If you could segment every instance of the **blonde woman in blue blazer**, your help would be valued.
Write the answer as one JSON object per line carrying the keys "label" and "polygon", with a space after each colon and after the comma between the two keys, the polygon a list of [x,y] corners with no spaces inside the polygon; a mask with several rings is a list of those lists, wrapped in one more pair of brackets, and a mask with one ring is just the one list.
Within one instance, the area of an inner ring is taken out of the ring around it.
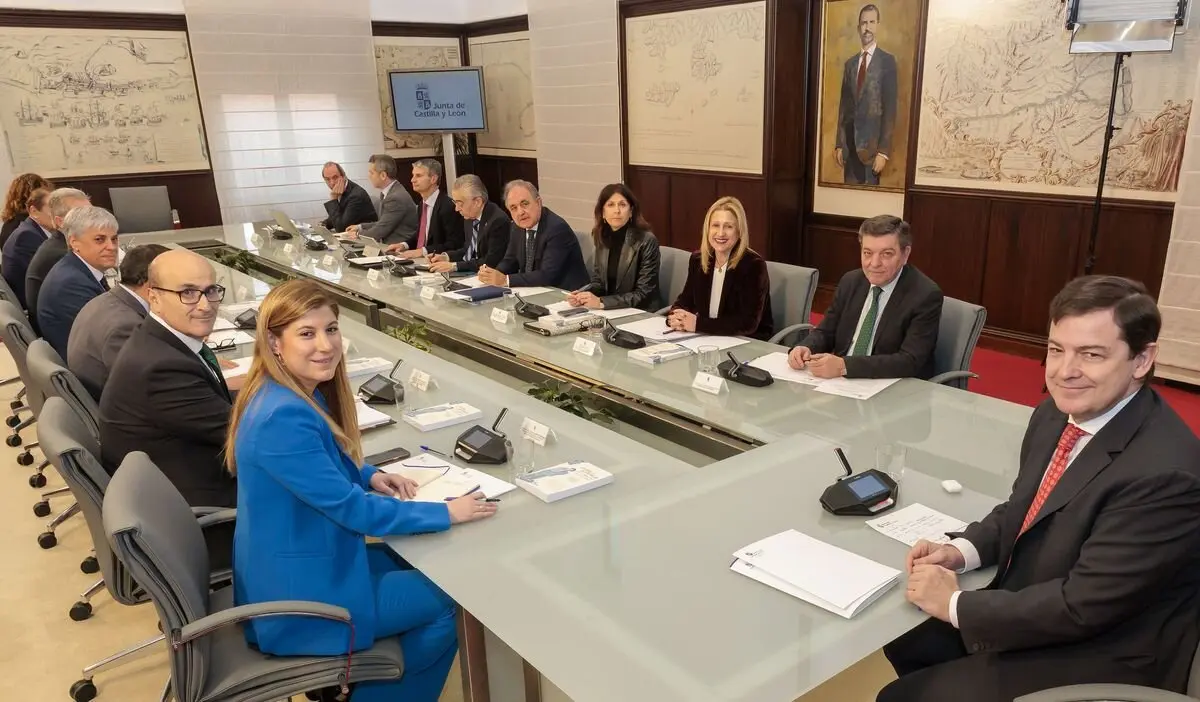
{"label": "blonde woman in blue blazer", "polygon": [[252,621],[245,626],[247,640],[266,653],[278,655],[337,655],[371,646],[377,638],[399,635],[405,658],[404,675],[397,681],[360,683],[354,690],[351,702],[436,702],[457,650],[454,602],[427,578],[379,545],[368,547],[363,537],[405,535],[446,530],[452,525],[492,516],[497,506],[473,496],[442,504],[410,502],[417,485],[364,464],[353,396],[344,367],[337,303],[314,282],[295,280],[274,288],[261,304],[254,359],[248,376],[233,408],[226,450],[228,467],[238,478],[238,511],[234,547],[234,585],[237,604],[285,600],[310,600],[345,607],[352,615],[353,630],[341,623],[305,617],[276,617]]}

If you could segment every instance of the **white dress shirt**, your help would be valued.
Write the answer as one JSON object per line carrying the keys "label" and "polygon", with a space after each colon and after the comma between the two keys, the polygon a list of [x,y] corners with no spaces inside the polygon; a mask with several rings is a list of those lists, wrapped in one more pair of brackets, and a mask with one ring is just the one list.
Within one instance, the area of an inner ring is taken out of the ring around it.
{"label": "white dress shirt", "polygon": [[394,180],[387,184],[381,191],[381,203],[384,198],[386,198],[391,189],[398,181]]}
{"label": "white dress shirt", "polygon": [[711,291],[708,315],[711,319],[717,319],[723,291],[725,276],[728,264],[719,266],[715,266],[713,270],[713,281]]}
{"label": "white dress shirt", "polygon": [[[1073,462],[1095,435],[1126,407],[1141,387],[1121,400],[1103,414],[1083,422],[1078,422],[1069,417],[1068,422],[1077,426],[1086,433],[1078,439],[1068,457],[1067,464],[1068,469]],[[982,562],[976,548],[969,540],[960,537],[949,542],[962,553],[965,565],[958,573],[964,573],[979,568]],[[957,602],[961,591],[956,591],[951,597],[949,609],[950,623],[958,629]],[[1043,474],[1043,480],[1049,468],[1049,463]]]}
{"label": "white dress shirt", "polygon": [[83,262],[95,278],[98,283],[104,284],[105,275],[103,271],[94,267],[83,258],[72,252],[79,260]]}
{"label": "white dress shirt", "polygon": [[181,332],[174,328],[159,316],[152,312],[148,312],[148,316],[155,320],[167,330],[178,338],[189,350],[193,352],[202,363],[205,368],[215,377],[217,377],[215,372],[203,358],[199,353],[204,346],[204,341],[195,338]]}
{"label": "white dress shirt", "polygon": [[[875,334],[877,330],[885,308],[903,272],[903,266],[900,272],[889,282],[881,287],[882,291],[879,298],[878,308],[871,334],[871,347],[866,355],[870,355],[875,343]],[[846,355],[851,355],[855,347],[864,322],[871,304],[873,292],[869,289],[856,324],[856,331]]]}
{"label": "white dress shirt", "polygon": [[[873,60],[873,56],[877,48],[877,43],[873,42],[867,47],[859,52],[859,63],[861,66],[862,58],[864,51],[867,55],[866,60],[866,66],[868,70],[870,65]],[[856,66],[856,72],[858,70]]]}

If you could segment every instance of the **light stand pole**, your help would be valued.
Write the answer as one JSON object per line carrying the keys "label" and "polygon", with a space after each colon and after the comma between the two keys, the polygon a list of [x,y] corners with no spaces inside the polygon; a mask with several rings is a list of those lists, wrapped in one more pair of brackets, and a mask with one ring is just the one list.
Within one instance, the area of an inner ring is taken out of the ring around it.
{"label": "light stand pole", "polygon": [[1093,207],[1091,224],[1084,270],[1084,275],[1089,275],[1093,272],[1095,265],[1095,251],[1099,231],[1101,210],[1106,178],[1107,164],[1113,135],[1119,128],[1114,124],[1117,95],[1120,85],[1121,72],[1125,58],[1130,54],[1126,52],[1117,52],[1115,56],[1113,76],[1107,120],[1099,166],[1097,189]]}

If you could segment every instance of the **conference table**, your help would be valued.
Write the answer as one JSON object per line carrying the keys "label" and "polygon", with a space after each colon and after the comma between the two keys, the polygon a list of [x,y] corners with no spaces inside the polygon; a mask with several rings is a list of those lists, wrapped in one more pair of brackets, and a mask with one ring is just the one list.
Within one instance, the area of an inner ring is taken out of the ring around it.
{"label": "conference table", "polygon": [[[1009,493],[1030,408],[922,381],[904,379],[867,401],[819,394],[807,386],[781,382],[762,389],[735,385],[716,397],[691,389],[694,358],[647,366],[628,361],[623,350],[607,346],[598,358],[572,352],[572,336],[548,338],[490,323],[490,306],[424,299],[400,279],[373,279],[341,260],[340,251],[312,252],[264,237],[252,224],[122,237],[135,243],[154,240],[193,248],[211,256],[229,248],[249,253],[257,266],[247,274],[217,265],[232,303],[262,297],[276,273],[319,279],[360,312],[342,324],[353,356],[380,356],[429,373],[437,383],[426,393],[408,386],[404,406],[382,408],[397,419],[403,409],[463,400],[481,409],[487,422],[504,406],[517,420],[527,417],[551,427],[555,437],[535,453],[538,468],[573,459],[587,460],[616,475],[612,485],[548,505],[519,489],[504,496],[497,517],[435,535],[385,539],[389,545],[461,604],[460,637],[464,695],[473,702],[542,699],[543,690],[578,702],[703,700],[780,702],[797,699],[925,619],[905,598],[899,584],[852,619],[841,618],[730,571],[734,550],[789,528],[890,566],[902,569],[906,546],[867,527],[862,518],[832,516],[817,504],[821,491],[842,473],[833,449],[841,446],[856,470],[874,466],[876,448],[897,443],[908,450],[897,506],[919,503],[966,521],[980,517]],[[689,445],[702,445],[689,437],[710,432],[720,437],[706,445],[715,460],[700,467],[530,397],[520,389],[472,371],[442,347],[425,353],[378,330],[388,318],[424,321],[460,348],[483,349],[502,360],[493,367],[558,375],[643,411],[665,416]],[[365,453],[424,444],[447,452],[464,425],[425,433],[401,422],[364,433]],[[781,349],[761,341],[738,347],[745,359]],[[991,575],[986,571],[963,576],[964,587],[982,586]],[[944,492],[940,482],[951,477],[964,485],[960,494]],[[514,469],[506,464],[488,472],[511,481]]]}

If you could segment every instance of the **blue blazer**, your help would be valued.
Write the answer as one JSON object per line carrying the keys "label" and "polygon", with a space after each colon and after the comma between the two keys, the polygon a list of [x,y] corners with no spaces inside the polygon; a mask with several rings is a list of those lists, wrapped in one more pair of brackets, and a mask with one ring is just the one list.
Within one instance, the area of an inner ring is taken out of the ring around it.
{"label": "blue blazer", "polygon": [[12,289],[22,308],[26,308],[26,274],[30,263],[38,248],[48,237],[39,225],[31,218],[26,218],[13,232],[3,246],[0,267],[4,279]]}
{"label": "blue blazer", "polygon": [[[375,642],[376,596],[368,565],[365,536],[403,535],[447,530],[451,525],[447,505],[409,502],[368,492],[375,467],[366,464],[361,470],[340,448],[323,418],[305,399],[270,379],[251,401],[237,428],[235,451],[238,485],[237,515],[234,545],[234,583],[236,604],[286,600],[310,600],[348,608],[354,625],[354,650],[370,647]],[[278,655],[338,655],[346,653],[349,630],[344,624],[306,617],[270,617],[249,622],[245,628],[247,640],[266,653]]]}
{"label": "blue blazer", "polygon": [[40,332],[63,359],[67,358],[68,341],[70,330],[80,310],[92,299],[106,292],[106,288],[98,281],[86,263],[76,255],[70,252],[58,261],[46,276],[42,288],[48,294],[39,295],[37,315]]}

